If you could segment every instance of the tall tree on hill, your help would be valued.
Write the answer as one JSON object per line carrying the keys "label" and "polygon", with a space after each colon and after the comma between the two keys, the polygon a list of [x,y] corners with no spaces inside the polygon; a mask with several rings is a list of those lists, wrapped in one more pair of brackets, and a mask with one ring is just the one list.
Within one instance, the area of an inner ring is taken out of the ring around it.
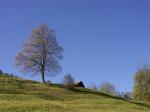
{"label": "tall tree on hill", "polygon": [[37,28],[32,30],[31,34],[29,38],[29,41],[25,44],[23,48],[17,55],[15,61],[16,66],[20,67],[23,72],[32,72],[33,74],[34,75],[39,73],[41,74],[43,83],[45,83],[45,75],[54,75],[60,72],[61,68],[58,61],[60,59],[62,59],[63,48],[59,46],[57,42],[56,37],[53,30],[49,29],[47,25],[43,24]]}
{"label": "tall tree on hill", "polygon": [[134,80],[134,88],[133,95],[135,99],[141,100],[145,100],[150,101],[150,67],[147,65],[142,66],[144,67],[139,68],[135,75]]}

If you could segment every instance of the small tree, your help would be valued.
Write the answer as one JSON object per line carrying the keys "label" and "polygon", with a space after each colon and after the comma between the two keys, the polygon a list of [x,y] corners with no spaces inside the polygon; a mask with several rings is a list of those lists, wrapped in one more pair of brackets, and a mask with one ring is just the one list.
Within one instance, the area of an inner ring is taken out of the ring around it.
{"label": "small tree", "polygon": [[58,60],[62,58],[62,56],[63,48],[59,46],[57,42],[56,37],[53,30],[49,29],[47,25],[43,24],[37,28],[33,30],[29,38],[29,40],[27,44],[25,44],[23,49],[17,54],[16,59],[16,66],[20,67],[22,71],[27,72],[31,72],[34,74],[40,73],[42,77],[43,83],[45,83],[45,75],[54,75],[60,71],[61,69],[60,64],[59,66]]}
{"label": "small tree", "polygon": [[100,87],[100,92],[103,92],[109,94],[116,94],[116,90],[114,85],[109,82],[105,82],[101,84]]}
{"label": "small tree", "polygon": [[68,74],[64,76],[63,80],[63,84],[67,84],[65,85],[72,84],[74,82],[74,78],[70,75],[72,74]]}
{"label": "small tree", "polygon": [[149,100],[150,102],[150,69],[148,65],[146,65],[142,67],[140,68],[139,68],[134,77],[134,86],[133,95],[135,99],[142,100]]}

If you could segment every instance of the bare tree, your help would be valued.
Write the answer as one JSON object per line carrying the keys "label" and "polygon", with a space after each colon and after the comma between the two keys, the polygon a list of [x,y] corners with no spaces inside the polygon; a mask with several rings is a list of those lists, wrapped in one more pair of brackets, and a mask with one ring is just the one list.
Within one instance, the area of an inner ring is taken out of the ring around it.
{"label": "bare tree", "polygon": [[116,90],[114,85],[109,82],[105,82],[101,84],[100,87],[100,91],[105,93],[112,94],[116,94]]}
{"label": "bare tree", "polygon": [[65,75],[63,80],[63,84],[72,84],[74,82],[74,78],[70,75],[72,74],[68,74],[66,75]]}
{"label": "bare tree", "polygon": [[48,26],[44,24],[43,24],[38,27],[39,28],[33,29],[33,30],[29,38],[29,41],[25,44],[23,48],[17,55],[15,60],[16,66],[20,67],[22,71],[27,72],[32,72],[33,74],[34,75],[39,73],[41,74],[43,83],[45,83],[45,75],[54,75],[60,71],[61,69],[61,68],[58,61],[60,59],[62,59],[63,48],[58,45],[54,31],[48,28]]}

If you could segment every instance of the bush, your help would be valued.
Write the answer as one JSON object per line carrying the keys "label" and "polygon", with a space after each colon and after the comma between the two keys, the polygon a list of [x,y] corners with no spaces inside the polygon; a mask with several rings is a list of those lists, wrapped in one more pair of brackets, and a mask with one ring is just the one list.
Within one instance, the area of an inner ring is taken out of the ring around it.
{"label": "bush", "polygon": [[72,84],[68,84],[63,87],[68,90],[73,90],[75,86]]}
{"label": "bush", "polygon": [[49,80],[47,80],[46,82],[47,84],[51,84],[53,83]]}

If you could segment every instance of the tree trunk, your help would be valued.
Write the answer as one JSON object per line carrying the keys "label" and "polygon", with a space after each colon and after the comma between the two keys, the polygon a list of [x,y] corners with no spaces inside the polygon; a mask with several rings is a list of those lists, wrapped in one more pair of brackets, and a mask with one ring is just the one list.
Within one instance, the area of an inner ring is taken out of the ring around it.
{"label": "tree trunk", "polygon": [[45,74],[43,70],[42,75],[42,77],[43,83],[47,83],[45,81],[45,76],[44,78]]}

